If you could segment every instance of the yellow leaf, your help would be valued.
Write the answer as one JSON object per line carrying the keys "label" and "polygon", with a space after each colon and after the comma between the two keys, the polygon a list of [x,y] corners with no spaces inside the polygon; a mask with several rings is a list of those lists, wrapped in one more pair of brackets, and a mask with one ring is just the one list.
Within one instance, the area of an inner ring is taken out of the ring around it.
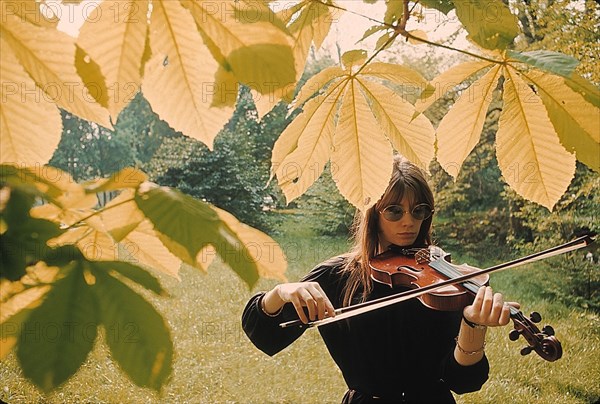
{"label": "yellow leaf", "polygon": [[473,62],[465,62],[453,67],[432,80],[430,84],[430,90],[422,94],[420,99],[415,104],[416,112],[421,113],[431,106],[434,102],[438,100],[455,87],[473,75],[488,67],[492,66],[492,63],[485,61],[477,61]]}
{"label": "yellow leaf", "polygon": [[33,79],[42,92],[36,95],[54,103],[65,109],[86,120],[95,122],[108,128],[112,128],[108,112],[97,103],[77,73],[75,65],[75,54],[76,48],[73,38],[57,30],[39,27],[23,22],[13,16],[8,16],[1,26],[3,37],[27,72]]}
{"label": "yellow leaf", "polygon": [[575,72],[569,77],[564,79],[566,84],[573,90],[577,92],[583,96],[585,100],[593,105],[598,108],[600,108],[600,90],[598,87]]}
{"label": "yellow leaf", "polygon": [[132,167],[127,167],[115,173],[114,173],[109,177],[95,180],[85,183],[84,185],[86,192],[93,193],[116,190],[127,188],[137,188],[139,185],[148,180],[147,175],[139,169]]}
{"label": "yellow leaf", "polygon": [[[404,89],[411,94],[416,96],[428,87],[428,83],[422,75],[413,69],[401,65],[378,62],[370,62],[360,73],[361,76],[371,76],[390,81],[396,84],[402,84]],[[407,89],[406,86],[412,86]]]}
{"label": "yellow leaf", "polygon": [[214,76],[219,66],[204,43],[199,33],[195,28],[195,23],[188,10],[184,9],[178,1],[160,0],[153,2],[153,9],[150,26],[150,43],[153,56],[147,64],[142,86],[142,90],[155,112],[176,130],[201,141],[211,148],[214,138],[231,116],[234,108],[211,108],[212,99],[223,89],[216,88]]}
{"label": "yellow leaf", "polygon": [[118,114],[133,98],[138,91],[141,82],[140,69],[148,25],[147,19],[148,5],[147,0],[139,0],[126,2],[101,2],[87,21],[81,27],[77,42],[101,68],[108,90],[109,103],[108,109],[114,121],[116,121]]}
{"label": "yellow leaf", "polygon": [[50,287],[49,285],[27,288],[23,292],[16,294],[1,304],[0,317],[0,324],[4,323],[13,316],[23,309],[34,307],[38,305],[45,294],[49,291]]}
{"label": "yellow leaf", "polygon": [[15,345],[21,329],[23,320],[27,315],[27,311],[38,306],[42,301],[44,296],[51,288],[49,285],[27,288],[22,292],[14,295],[6,300],[4,298],[0,303],[0,323],[2,330],[0,340],[0,360],[5,358]]}
{"label": "yellow leaf", "polygon": [[[56,10],[55,5],[51,5],[43,4],[36,0],[13,0],[9,1],[3,0],[0,3],[0,17],[3,22],[5,17],[5,16],[12,15],[17,17],[22,20],[34,25],[49,28],[56,28],[59,21],[59,19],[56,14],[51,11]],[[47,12],[42,12],[41,7],[45,8]]]}
{"label": "yellow leaf", "polygon": [[503,100],[504,106],[499,119],[496,143],[497,159],[505,181],[521,196],[551,209],[564,193],[573,177],[575,169],[575,156],[566,151],[560,142],[541,100],[513,69],[506,69]]}
{"label": "yellow leaf", "polygon": [[408,32],[408,33],[413,36],[408,38],[408,42],[415,45],[420,45],[426,43],[418,39],[428,40],[427,32],[420,30],[413,30]]}
{"label": "yellow leaf", "polygon": [[[308,127],[314,128],[312,121],[316,113],[320,117],[323,123],[328,122],[329,117],[325,115],[329,108],[337,108],[337,100],[345,82],[342,82],[330,87],[326,93],[310,101],[305,107],[304,111],[291,122],[277,140],[274,145],[272,153],[272,173],[277,175],[279,183],[285,182],[288,183],[303,174],[307,175],[307,172],[300,172],[298,167],[292,162],[290,167],[283,164],[286,158],[302,145],[299,144],[300,137],[307,132]],[[328,129],[326,125],[321,127],[321,131]],[[308,181],[311,177],[305,176],[303,180]],[[318,178],[318,174],[316,179],[312,176],[313,183]],[[317,170],[315,166],[312,171]]]}
{"label": "yellow leaf", "polygon": [[231,0],[218,3],[183,0],[182,5],[190,10],[204,38],[208,39],[217,48],[227,64],[227,68],[241,82],[263,94],[273,94],[276,90],[288,87],[295,82],[296,74],[292,49],[292,37],[279,26],[273,23],[275,19],[275,15],[266,5],[262,5],[258,2],[247,3]]}
{"label": "yellow leaf", "polygon": [[149,220],[145,219],[132,231],[127,234],[120,242],[119,259],[125,261],[134,263],[137,265],[144,265],[160,271],[180,280],[178,273],[182,261],[168,250],[168,248],[161,242],[153,228],[153,226]]}
{"label": "yellow leaf", "polygon": [[320,176],[330,156],[335,125],[335,120],[339,99],[345,86],[340,83],[333,88],[326,96],[318,96],[310,100],[305,107],[304,116],[295,119],[299,122],[290,129],[290,131],[300,130],[296,147],[286,155],[277,168],[276,173],[279,185],[286,197],[288,203],[305,192]]}
{"label": "yellow leaf", "polygon": [[[288,27],[289,31],[297,38],[303,38],[310,37],[309,43],[301,45],[307,52],[313,40],[318,51],[329,32],[334,19],[331,10],[329,6],[320,2],[308,1],[310,2],[303,2],[302,6],[296,12],[301,9],[300,13]],[[308,32],[309,36],[304,36],[304,32]]]}
{"label": "yellow leaf", "polygon": [[393,150],[389,142],[382,133],[365,98],[360,92],[357,80],[351,80],[344,94],[339,118],[334,135],[334,148],[331,161],[331,171],[338,188],[343,196],[356,207],[364,211],[377,202],[387,187],[392,173]]}
{"label": "yellow leaf", "polygon": [[17,340],[16,333],[15,335],[11,335],[7,336],[3,335],[0,338],[0,360],[3,360],[11,351],[16,344]]}
{"label": "yellow leaf", "polygon": [[462,93],[450,110],[444,117],[437,128],[437,159],[446,172],[456,178],[464,161],[479,141],[489,106],[492,100],[492,94],[497,84],[500,74],[500,65],[494,67]]}
{"label": "yellow leaf", "polygon": [[2,101],[0,105],[0,162],[20,165],[39,167],[49,161],[59,143],[62,131],[62,122],[59,110],[42,92],[24,70],[4,40],[0,37],[0,83],[2,90]]}
{"label": "yellow leaf", "polygon": [[381,128],[397,151],[409,160],[427,170],[434,155],[434,128],[428,119],[422,115],[412,119],[415,111],[413,105],[388,88],[380,84],[366,80],[360,82],[368,98],[372,110]]}
{"label": "yellow leaf", "polygon": [[108,203],[100,214],[105,229],[113,238],[117,242],[121,241],[145,219],[145,216],[134,201],[135,189],[125,189],[115,198]]}
{"label": "yellow leaf", "polygon": [[528,73],[527,78],[536,85],[542,100],[548,111],[549,117],[553,124],[563,145],[569,150],[575,152],[578,160],[595,170],[600,172],[600,109],[587,102],[581,94],[571,89],[562,77],[552,75],[536,71]]}
{"label": "yellow leaf", "polygon": [[333,66],[324,69],[318,73],[309,78],[299,91],[291,106],[292,108],[301,107],[309,98],[313,97],[316,93],[324,91],[328,84],[336,79],[345,76],[345,71],[338,66]]}
{"label": "yellow leaf", "polygon": [[294,97],[295,87],[304,72],[309,50],[314,41],[316,48],[320,47],[331,26],[332,18],[329,8],[325,5],[318,2],[307,1],[299,3],[278,13],[284,23],[289,23],[293,15],[298,13],[296,17],[289,25],[288,30],[292,33],[293,37],[292,49],[295,66],[296,75],[293,83],[289,83],[284,87],[276,91],[267,98],[253,95],[257,108],[260,117],[270,110],[281,100],[288,102]]}
{"label": "yellow leaf", "polygon": [[93,261],[115,261],[117,253],[117,247],[115,242],[106,230],[100,218],[96,216],[86,218],[81,225],[71,228],[64,233],[48,241],[48,245],[52,247],[75,244],[87,259]]}
{"label": "yellow leaf", "polygon": [[286,281],[285,273],[287,268],[287,261],[284,253],[280,246],[269,236],[237,220],[234,216],[227,212],[213,206],[219,217],[237,236],[242,242],[246,248],[250,257],[241,257],[243,258],[250,259],[256,263],[258,271],[260,277],[275,279]]}

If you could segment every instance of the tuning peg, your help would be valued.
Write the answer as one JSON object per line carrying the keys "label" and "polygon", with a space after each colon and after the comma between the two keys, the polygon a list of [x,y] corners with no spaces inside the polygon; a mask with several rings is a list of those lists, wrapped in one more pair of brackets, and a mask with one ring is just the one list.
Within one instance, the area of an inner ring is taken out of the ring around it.
{"label": "tuning peg", "polygon": [[519,337],[521,333],[520,334],[519,330],[514,329],[510,331],[509,335],[509,339],[512,341],[516,341]]}
{"label": "tuning peg", "polygon": [[535,323],[537,323],[541,321],[541,316],[537,311],[536,313],[535,311],[530,313],[530,320]]}
{"label": "tuning peg", "polygon": [[522,348],[520,352],[523,356],[530,354],[532,350],[532,348],[531,346],[527,346],[523,348]]}
{"label": "tuning peg", "polygon": [[552,326],[548,325],[545,325],[542,329],[542,331],[545,335],[550,336],[551,336],[555,335],[555,331]]}

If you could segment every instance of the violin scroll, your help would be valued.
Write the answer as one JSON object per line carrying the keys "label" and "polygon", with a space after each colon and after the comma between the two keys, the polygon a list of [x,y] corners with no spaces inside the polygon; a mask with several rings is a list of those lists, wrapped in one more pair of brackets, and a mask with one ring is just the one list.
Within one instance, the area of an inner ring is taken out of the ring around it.
{"label": "violin scroll", "polygon": [[531,313],[530,318],[526,318],[523,313],[515,309],[511,308],[511,317],[514,324],[514,328],[509,334],[509,340],[516,341],[522,335],[528,343],[521,351],[521,355],[526,355],[534,351],[544,359],[550,362],[556,361],[562,357],[562,347],[560,342],[554,335],[554,329],[549,325],[544,326],[541,331],[538,328],[534,323],[540,322],[541,318],[540,314],[536,312]]}

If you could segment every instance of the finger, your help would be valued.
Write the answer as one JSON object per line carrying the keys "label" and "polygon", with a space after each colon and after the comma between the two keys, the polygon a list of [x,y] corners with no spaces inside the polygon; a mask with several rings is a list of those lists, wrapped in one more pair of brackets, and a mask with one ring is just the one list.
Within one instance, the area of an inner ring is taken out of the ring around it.
{"label": "finger", "polygon": [[325,310],[324,295],[318,286],[318,284],[314,285],[314,284],[307,285],[307,290],[310,294],[315,304],[316,314],[319,320],[325,318]]}
{"label": "finger", "polygon": [[513,307],[517,309],[520,309],[520,304],[517,302],[506,302],[506,304]]}
{"label": "finger", "polygon": [[481,287],[478,291],[476,295],[472,304],[473,310],[474,312],[478,313],[482,310],[481,309],[485,295],[485,291],[486,287]]}
{"label": "finger", "polygon": [[304,311],[303,306],[300,300],[296,295],[292,296],[290,300],[294,307],[297,313],[299,318],[304,324],[308,324],[308,319]]}
{"label": "finger", "polygon": [[508,303],[504,303],[499,319],[499,325],[503,326],[509,323],[510,321],[510,307],[511,307]]}
{"label": "finger", "polygon": [[305,289],[300,289],[299,292],[301,299],[308,310],[308,316],[311,321],[313,321],[316,319],[317,311],[317,304],[315,300],[309,291]]}
{"label": "finger", "polygon": [[335,316],[335,310],[332,304],[328,298],[326,294],[318,283],[313,285],[311,292],[317,303],[319,320],[329,316]]}
{"label": "finger", "polygon": [[481,307],[480,314],[483,318],[489,318],[489,315],[491,311],[493,304],[493,292],[491,287],[487,286],[488,287],[485,287],[484,295]]}
{"label": "finger", "polygon": [[493,303],[491,308],[490,319],[494,323],[498,322],[504,309],[504,304],[503,295],[500,293],[495,293],[493,296]]}

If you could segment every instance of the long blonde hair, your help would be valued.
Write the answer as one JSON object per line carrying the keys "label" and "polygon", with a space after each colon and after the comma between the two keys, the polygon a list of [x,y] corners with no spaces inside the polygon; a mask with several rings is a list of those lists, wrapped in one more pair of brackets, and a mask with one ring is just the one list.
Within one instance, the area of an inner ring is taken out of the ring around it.
{"label": "long blonde hair", "polygon": [[[372,290],[373,285],[370,277],[369,260],[379,253],[379,211],[389,205],[401,201],[406,192],[414,199],[415,204],[427,203],[434,209],[434,200],[432,191],[427,182],[423,171],[402,156],[397,155],[394,159],[394,164],[391,181],[380,200],[363,214],[359,211],[355,216],[352,229],[354,243],[352,248],[346,256],[346,263],[343,270],[349,274],[344,290],[343,305],[347,306],[351,304],[356,293],[362,288],[361,301],[365,300]],[[432,244],[431,233],[432,216],[422,223],[419,234],[415,242],[414,246],[425,247]]]}

